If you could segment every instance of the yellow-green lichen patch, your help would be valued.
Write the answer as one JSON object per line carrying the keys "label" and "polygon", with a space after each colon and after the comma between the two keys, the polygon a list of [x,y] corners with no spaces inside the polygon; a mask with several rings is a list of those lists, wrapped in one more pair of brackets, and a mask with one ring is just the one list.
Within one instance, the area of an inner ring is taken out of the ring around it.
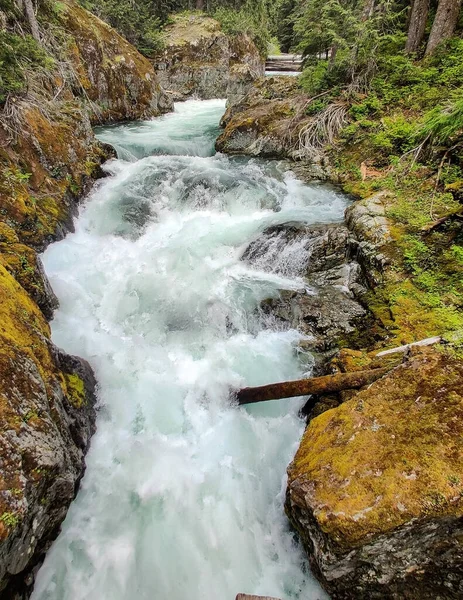
{"label": "yellow-green lichen patch", "polygon": [[82,379],[78,375],[72,374],[73,375],[64,374],[65,386],[65,392],[68,399],[71,404],[74,408],[80,408],[86,404],[86,397],[84,383]]}
{"label": "yellow-green lichen patch", "polygon": [[0,244],[11,244],[15,243],[19,241],[19,239],[14,229],[9,226],[4,222],[0,222]]}
{"label": "yellow-green lichen patch", "polygon": [[390,531],[412,520],[449,515],[463,516],[463,448],[461,441],[463,434],[463,363],[435,351],[427,350],[416,354],[413,358],[339,407],[324,413],[312,421],[304,434],[301,445],[289,470],[289,487],[307,485],[311,491],[306,499],[321,529],[336,542],[345,547],[360,545],[373,536]]}
{"label": "yellow-green lichen patch", "polygon": [[[12,382],[17,386],[21,387],[27,397],[33,398],[35,392],[44,384],[46,391],[51,386],[56,385],[58,372],[48,345],[50,334],[49,326],[40,310],[27,293],[4,267],[0,264],[0,397],[4,400],[10,397]],[[0,415],[5,410],[5,422],[17,421],[16,417],[21,414],[17,406],[8,405],[3,400],[0,409]],[[37,375],[32,377],[21,366],[25,361],[34,366]]]}
{"label": "yellow-green lichen patch", "polygon": [[30,293],[34,298],[38,294],[43,293],[43,281],[41,275],[37,269],[37,259],[35,251],[28,246],[18,243],[0,243],[0,263],[11,273],[24,289]]}

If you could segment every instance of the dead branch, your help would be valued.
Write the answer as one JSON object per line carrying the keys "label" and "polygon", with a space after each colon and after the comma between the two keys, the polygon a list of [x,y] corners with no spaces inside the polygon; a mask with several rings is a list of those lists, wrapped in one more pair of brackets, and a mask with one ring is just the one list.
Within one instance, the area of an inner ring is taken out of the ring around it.
{"label": "dead branch", "polygon": [[313,117],[300,129],[298,139],[298,153],[302,156],[309,158],[315,158],[326,144],[333,144],[340,131],[347,121],[348,107],[344,101],[338,101],[328,105],[322,112]]}
{"label": "dead branch", "polygon": [[376,354],[376,357],[381,357],[397,353],[401,353],[405,354],[410,348],[418,346],[427,346],[439,343],[443,340],[439,335],[434,337],[428,338],[415,342],[397,347],[390,349],[382,351]]}
{"label": "dead branch", "polygon": [[450,213],[431,223],[426,225],[421,228],[421,232],[425,235],[430,233],[440,226],[444,224],[448,221],[455,219],[463,219],[463,208],[458,212]]}

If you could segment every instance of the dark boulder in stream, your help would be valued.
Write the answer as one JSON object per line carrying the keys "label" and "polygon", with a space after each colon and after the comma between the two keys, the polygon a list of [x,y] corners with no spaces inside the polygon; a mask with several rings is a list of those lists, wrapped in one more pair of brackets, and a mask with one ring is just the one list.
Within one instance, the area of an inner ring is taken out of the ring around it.
{"label": "dark boulder in stream", "polygon": [[263,302],[262,310],[307,335],[309,338],[304,344],[307,349],[320,353],[335,349],[342,337],[354,332],[366,315],[366,311],[357,299],[365,290],[361,268],[354,258],[356,243],[345,226],[339,224],[317,225],[307,225],[290,223],[269,228],[247,248],[243,255],[242,259],[257,268],[261,266],[279,275],[295,277],[300,277],[303,284],[299,290],[281,290],[279,298],[271,298]]}

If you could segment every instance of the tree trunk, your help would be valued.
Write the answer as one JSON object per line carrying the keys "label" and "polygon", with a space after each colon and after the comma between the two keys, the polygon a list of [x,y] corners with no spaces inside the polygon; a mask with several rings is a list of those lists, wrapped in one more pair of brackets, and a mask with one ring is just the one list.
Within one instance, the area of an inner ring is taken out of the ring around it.
{"label": "tree trunk", "polygon": [[458,19],[461,6],[462,0],[440,0],[438,6],[426,50],[426,55],[431,54],[441,42],[449,38],[453,35]]}
{"label": "tree trunk", "polygon": [[412,5],[410,14],[407,39],[405,49],[407,53],[416,53],[422,42],[424,36],[429,8],[430,3],[429,0],[414,0]]}
{"label": "tree trunk", "polygon": [[272,384],[256,387],[250,387],[239,390],[237,394],[238,404],[241,405],[277,399],[323,393],[337,392],[349,389],[356,389],[372,383],[390,371],[391,367],[354,372],[342,373],[319,377]]}
{"label": "tree trunk", "polygon": [[365,21],[369,20],[371,18],[375,11],[376,0],[368,0],[365,4],[362,16],[362,20]]}
{"label": "tree trunk", "polygon": [[34,8],[32,4],[32,0],[24,0],[23,7],[24,5],[24,12],[30,27],[32,35],[36,41],[40,43],[40,37],[38,24],[35,13]]}
{"label": "tree trunk", "polygon": [[196,0],[196,9],[199,10],[204,10],[204,0]]}
{"label": "tree trunk", "polygon": [[328,65],[328,70],[330,70],[334,67],[338,49],[338,45],[334,43],[330,50],[329,60]]}

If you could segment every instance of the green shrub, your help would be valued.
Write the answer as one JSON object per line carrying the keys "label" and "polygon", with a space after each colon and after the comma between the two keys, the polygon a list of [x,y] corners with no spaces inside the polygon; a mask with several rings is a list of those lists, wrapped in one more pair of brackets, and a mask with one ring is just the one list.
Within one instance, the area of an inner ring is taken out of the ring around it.
{"label": "green shrub", "polygon": [[463,133],[463,96],[461,98],[450,104],[445,107],[437,106],[426,114],[422,125],[418,133],[418,138],[424,139],[429,136],[435,143],[444,144],[450,142],[451,138],[457,134]]}
{"label": "green shrub", "polygon": [[49,68],[53,66],[53,61],[39,45],[32,36],[28,35],[21,36],[5,31],[0,31],[0,103],[4,103],[9,93],[20,93],[25,91],[27,83],[26,80],[26,71],[41,67]]}
{"label": "green shrub", "polygon": [[391,117],[384,117],[381,121],[383,129],[377,133],[373,135],[372,140],[373,147],[379,152],[384,155],[397,154],[402,154],[413,147],[416,133],[416,124],[411,120],[406,118],[404,114],[399,113]]}
{"label": "green shrub", "polygon": [[360,120],[367,116],[378,114],[383,108],[383,103],[374,93],[370,94],[361,102],[353,104],[350,109],[350,115],[356,120]]}

